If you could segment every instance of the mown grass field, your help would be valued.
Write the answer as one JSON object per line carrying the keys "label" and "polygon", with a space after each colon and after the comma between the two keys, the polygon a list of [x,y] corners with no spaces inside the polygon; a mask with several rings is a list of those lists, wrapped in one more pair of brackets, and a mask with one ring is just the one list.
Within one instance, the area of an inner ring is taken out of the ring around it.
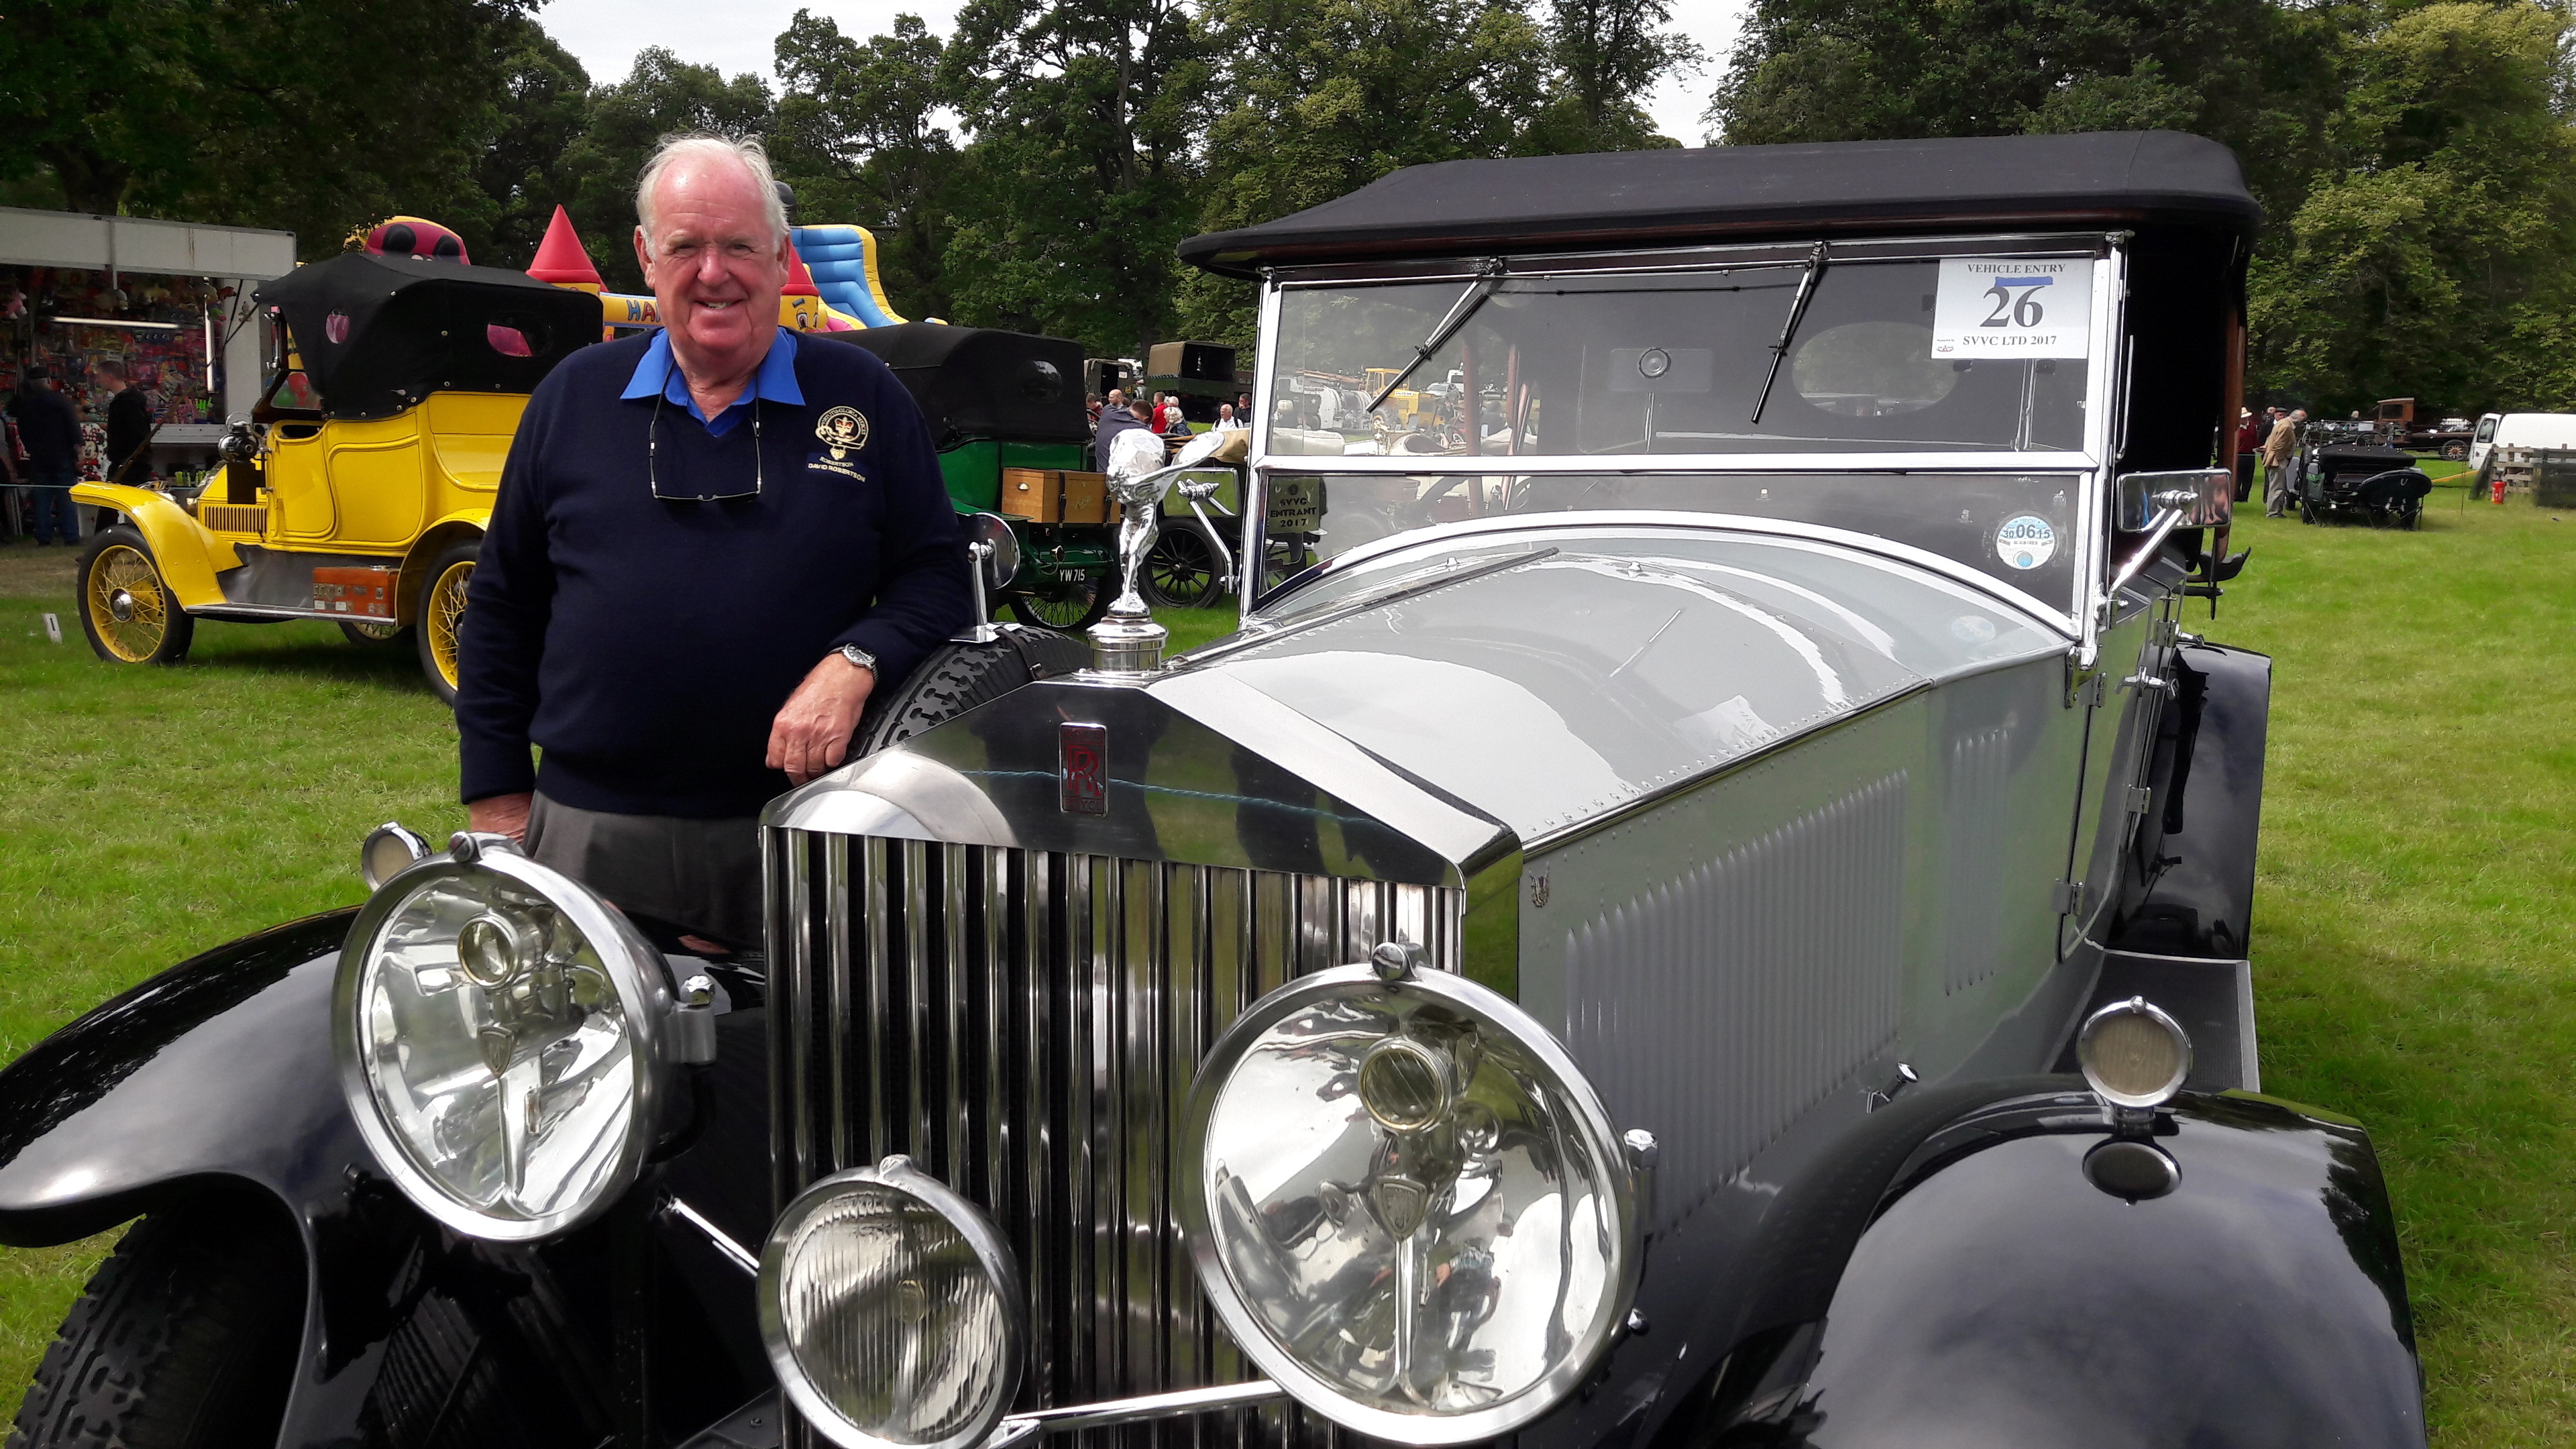
{"label": "mown grass field", "polygon": [[[2400,1212],[2438,1443],[2449,1446],[2576,1444],[2576,1279],[2567,1232],[2576,1215],[2576,716],[2576,526],[2524,505],[2467,507],[2446,489],[2414,535],[2245,518],[2237,536],[2256,553],[2213,624],[2188,626],[2278,660],[2254,946],[2266,1090],[2357,1115],[2373,1128]],[[436,839],[455,828],[453,724],[422,688],[408,650],[362,650],[325,625],[204,626],[191,662],[174,670],[107,666],[90,657],[71,614],[68,559],[19,546],[0,549],[0,1060],[99,1001],[193,951],[285,918],[357,902],[353,847],[368,827],[398,817]],[[0,1384],[22,1383],[106,1240],[0,1255]],[[1227,626],[1222,614],[1176,619],[1176,649]],[[39,614],[59,613],[66,640],[48,644]]]}

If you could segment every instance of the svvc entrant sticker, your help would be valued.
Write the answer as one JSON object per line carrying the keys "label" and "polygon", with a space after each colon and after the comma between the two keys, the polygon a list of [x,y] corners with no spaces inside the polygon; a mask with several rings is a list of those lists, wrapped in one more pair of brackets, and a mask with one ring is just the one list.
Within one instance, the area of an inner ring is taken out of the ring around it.
{"label": "svvc entrant sticker", "polygon": [[2057,536],[2052,525],[2045,518],[2025,514],[2009,519],[1998,529],[1995,544],[2000,559],[2008,566],[2023,570],[2035,569],[2047,563],[2057,548]]}
{"label": "svvc entrant sticker", "polygon": [[2088,354],[2093,262],[2088,258],[2035,259],[1952,257],[1939,260],[1932,353],[1935,359],[1966,360],[1990,358],[2081,359]]}

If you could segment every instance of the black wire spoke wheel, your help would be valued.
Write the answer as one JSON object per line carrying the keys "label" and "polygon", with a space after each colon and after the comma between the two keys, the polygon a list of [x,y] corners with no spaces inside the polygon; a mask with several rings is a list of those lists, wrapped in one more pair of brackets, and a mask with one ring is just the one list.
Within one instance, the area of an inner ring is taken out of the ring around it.
{"label": "black wire spoke wheel", "polygon": [[1140,591],[1149,604],[1185,608],[1203,607],[1216,601],[1224,586],[1216,554],[1206,534],[1193,524],[1175,524],[1167,521],[1145,561],[1145,575]]}
{"label": "black wire spoke wheel", "polygon": [[1114,584],[1108,572],[1096,574],[1041,575],[1035,583],[1011,592],[1008,603],[1012,612],[1023,624],[1069,632],[1086,628],[1105,616],[1115,596]]}

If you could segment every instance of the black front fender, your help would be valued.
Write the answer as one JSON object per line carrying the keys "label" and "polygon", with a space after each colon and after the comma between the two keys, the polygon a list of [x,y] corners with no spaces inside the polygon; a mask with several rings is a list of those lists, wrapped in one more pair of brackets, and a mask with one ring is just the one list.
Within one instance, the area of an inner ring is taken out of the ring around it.
{"label": "black front fender", "polygon": [[2114,1136],[2088,1093],[2001,1102],[1968,1114],[1924,1141],[1889,1188],[1846,1259],[1824,1312],[1747,1338],[1665,1434],[1665,1443],[1799,1445],[1827,1449],[1958,1443],[2008,1449],[2066,1446],[2265,1446],[2304,1443],[2413,1449],[2425,1443],[2420,1376],[2392,1215],[2370,1141],[2356,1123],[2245,1093],[2183,1097],[2146,1139],[2180,1170],[2171,1191],[2134,1200],[2097,1185],[2085,1159]]}
{"label": "black front fender", "polygon": [[346,1110],[334,1075],[328,1005],[331,979],[352,912],[342,911],[297,921],[220,947],[173,967],[84,1015],[0,1070],[0,1243],[47,1246],[102,1232],[215,1179],[237,1179],[266,1188],[291,1207],[347,1190],[350,1168],[371,1162]]}
{"label": "black front fender", "polygon": [[350,910],[290,923],[196,956],[86,1014],[0,1071],[0,1242],[30,1247],[77,1240],[151,1211],[186,1211],[193,1194],[248,1186],[276,1203],[306,1249],[306,1331],[281,1445],[347,1445],[435,1422],[475,1435],[511,1433],[527,1444],[593,1445],[639,1396],[612,1345],[614,1322],[630,1322],[694,1369],[653,1381],[657,1410],[679,1425],[704,1422],[766,1384],[747,1278],[718,1260],[702,1236],[670,1228],[650,1212],[663,1191],[684,1196],[738,1241],[757,1244],[767,1227],[764,1018],[753,983],[727,971],[737,1009],[719,1018],[720,1062],[703,1077],[695,1123],[611,1217],[551,1243],[512,1248],[458,1239],[418,1212],[381,1174],[349,1114],[336,1073],[331,1035],[331,993]]}

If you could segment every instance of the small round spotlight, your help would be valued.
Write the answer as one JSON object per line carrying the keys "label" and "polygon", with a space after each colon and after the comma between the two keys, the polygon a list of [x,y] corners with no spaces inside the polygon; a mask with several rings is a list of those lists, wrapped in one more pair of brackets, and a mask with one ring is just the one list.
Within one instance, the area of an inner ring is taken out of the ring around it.
{"label": "small round spotlight", "polygon": [[2138,996],[2097,1010],[2083,1023],[2076,1044],[2079,1065],[2092,1090],[2115,1107],[2135,1110],[2152,1109],[2172,1099],[2181,1089],[2192,1062],[2189,1038],[2169,1014]]}
{"label": "small round spotlight", "polygon": [[969,1449],[985,1440],[1016,1398],[1026,1349],[1025,1301],[1011,1248],[976,1206],[898,1155],[873,1168],[840,1173],[809,1186],[781,1215],[762,1252],[757,1293],[761,1334],[774,1370],[793,1404],[823,1436],[846,1449]]}
{"label": "small round spotlight", "polygon": [[429,855],[432,849],[423,837],[396,822],[389,822],[372,830],[362,843],[360,854],[361,875],[371,892],[379,888],[395,874]]}

